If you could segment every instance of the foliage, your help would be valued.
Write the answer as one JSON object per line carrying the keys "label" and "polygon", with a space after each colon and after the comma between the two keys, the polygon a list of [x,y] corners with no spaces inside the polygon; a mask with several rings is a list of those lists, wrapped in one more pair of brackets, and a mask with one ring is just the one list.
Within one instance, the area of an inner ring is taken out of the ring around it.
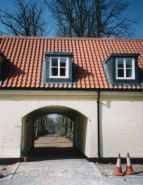
{"label": "foliage", "polygon": [[35,138],[40,136],[50,134],[54,135],[61,136],[73,137],[73,124],[70,118],[61,114],[49,114],[38,118],[34,123],[34,134]]}

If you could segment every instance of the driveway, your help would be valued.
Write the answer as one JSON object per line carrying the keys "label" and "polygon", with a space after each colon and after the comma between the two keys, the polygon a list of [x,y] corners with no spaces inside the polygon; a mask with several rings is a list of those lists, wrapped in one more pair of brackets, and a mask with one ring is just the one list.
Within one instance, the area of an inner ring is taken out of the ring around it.
{"label": "driveway", "polygon": [[102,176],[95,163],[89,162],[85,159],[64,159],[59,160],[50,160],[46,161],[34,162],[20,163],[16,170],[14,175],[7,179],[4,179],[0,180],[0,185],[110,185],[108,184],[115,185],[142,185],[143,183],[143,178],[141,177],[110,177],[106,177]]}

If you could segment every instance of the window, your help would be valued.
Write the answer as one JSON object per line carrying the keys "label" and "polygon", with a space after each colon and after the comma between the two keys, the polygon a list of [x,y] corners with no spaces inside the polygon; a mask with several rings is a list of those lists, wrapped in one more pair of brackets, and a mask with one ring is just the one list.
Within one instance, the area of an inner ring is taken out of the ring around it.
{"label": "window", "polygon": [[118,80],[122,79],[120,80],[134,80],[135,78],[135,59],[133,58],[128,57],[126,58],[116,58],[116,79]]}
{"label": "window", "polygon": [[50,66],[49,64],[50,69],[49,69],[50,71],[49,78],[69,78],[69,58],[67,57],[50,57]]}
{"label": "window", "polygon": [[45,61],[43,67],[43,78],[45,82],[46,83],[69,83],[73,82],[73,54],[69,52],[47,52],[45,57]]}

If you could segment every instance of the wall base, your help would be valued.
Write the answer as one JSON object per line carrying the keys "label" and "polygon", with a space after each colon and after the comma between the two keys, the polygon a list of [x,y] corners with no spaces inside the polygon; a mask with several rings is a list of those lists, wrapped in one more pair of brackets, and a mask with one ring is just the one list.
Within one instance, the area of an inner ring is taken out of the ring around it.
{"label": "wall base", "polygon": [[[86,157],[87,160],[89,161],[101,163],[106,164],[108,163],[115,164],[117,160],[117,158],[90,158]],[[140,164],[143,163],[143,158],[131,158],[132,163],[136,164]],[[126,164],[126,158],[123,158],[121,159],[123,164]]]}

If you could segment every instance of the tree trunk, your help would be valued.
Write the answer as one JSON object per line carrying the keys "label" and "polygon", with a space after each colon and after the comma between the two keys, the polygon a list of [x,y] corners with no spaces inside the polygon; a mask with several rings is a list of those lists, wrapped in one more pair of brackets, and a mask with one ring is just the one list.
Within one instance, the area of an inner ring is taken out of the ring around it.
{"label": "tree trunk", "polygon": [[95,14],[96,18],[96,35],[97,37],[101,37],[102,35],[103,30],[102,29],[102,14],[101,10],[102,12],[101,7],[101,0],[95,0],[95,4],[96,12],[95,11],[96,15]]}

